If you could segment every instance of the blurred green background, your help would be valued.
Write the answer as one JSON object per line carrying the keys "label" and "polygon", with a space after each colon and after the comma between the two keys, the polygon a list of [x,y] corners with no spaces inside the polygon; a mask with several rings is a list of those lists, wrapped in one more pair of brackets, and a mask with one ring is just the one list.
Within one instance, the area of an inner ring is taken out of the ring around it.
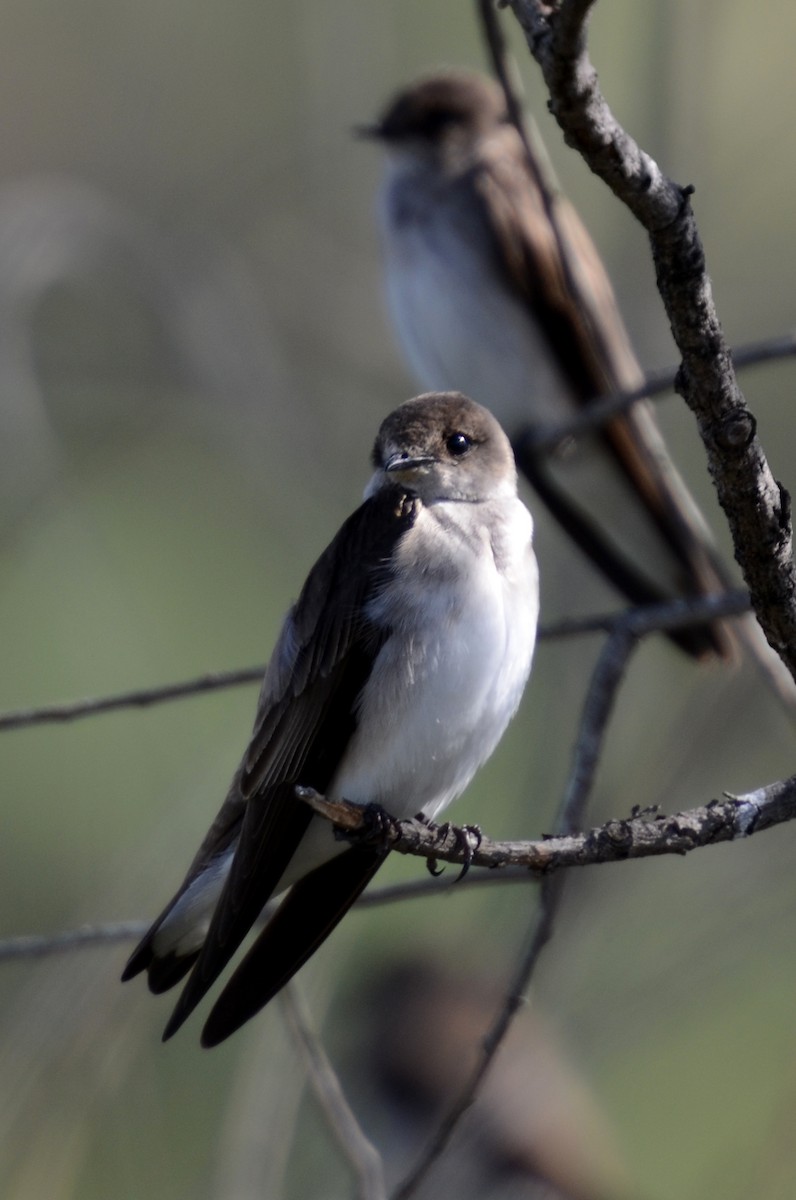
{"label": "blurred green background", "polygon": [[[392,342],[383,306],[373,211],[380,156],[349,136],[352,125],[373,117],[392,90],[429,67],[484,63],[472,5],[461,0],[311,2],[6,0],[0,16],[0,709],[142,687],[266,659],[282,615],[314,559],[360,496],[379,419],[414,390]],[[787,826],[742,844],[666,860],[594,869],[572,878],[559,930],[538,971],[532,995],[609,1126],[641,1198],[771,1200],[794,1195],[796,1164],[790,1133],[796,1099],[796,885],[792,863],[796,831]],[[10,1199],[344,1197],[351,1188],[311,1104],[300,1104],[300,1068],[275,1005],[217,1052],[199,1051],[197,1021],[165,1048],[158,1039],[172,1001],[117,982],[126,945],[0,965],[0,1194]],[[692,184],[721,316],[734,343],[781,332],[794,324],[794,6],[777,2],[760,11],[738,0],[602,0],[592,19],[592,53],[616,113],[670,174]],[[87,922],[152,917],[173,891],[219,803],[250,728],[256,691],[249,687],[152,709],[1,735],[0,935],[56,931]],[[697,669],[653,642],[637,653],[612,725],[591,817],[595,821],[655,802],[673,811],[793,773],[793,729],[750,670]],[[527,886],[471,891],[352,914],[301,977],[319,1023],[329,1007],[329,1041],[344,1070],[361,1018],[358,985],[399,954],[419,950],[507,979],[533,913],[534,890]],[[541,644],[530,690],[508,737],[455,812],[496,836],[532,837],[551,827],[597,640]],[[668,365],[674,356],[640,229],[561,144],[522,42],[511,29],[529,99],[560,175],[605,254],[644,366]],[[782,363],[743,377],[775,474],[793,489],[792,368]],[[544,619],[605,607],[611,598],[541,530]],[[660,408],[676,459],[727,545],[690,418],[674,398]],[[415,859],[388,864],[383,881],[424,876]]]}

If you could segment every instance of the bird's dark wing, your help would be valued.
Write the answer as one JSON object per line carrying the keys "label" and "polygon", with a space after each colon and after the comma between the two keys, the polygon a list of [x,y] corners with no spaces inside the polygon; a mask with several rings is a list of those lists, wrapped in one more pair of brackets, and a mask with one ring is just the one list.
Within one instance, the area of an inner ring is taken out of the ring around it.
{"label": "bird's dark wing", "polygon": [[386,857],[385,851],[354,848],[317,868],[293,886],[230,979],[213,1008],[203,1030],[202,1044],[207,1047],[215,1046],[234,1032],[268,1003],[308,959],[336,926],[364,889]]}
{"label": "bird's dark wing", "polygon": [[[296,784],[326,790],[356,725],[356,702],[388,630],[375,629],[362,614],[369,597],[379,588],[398,540],[415,523],[420,501],[396,488],[380,490],[351,516],[313,568],[296,603],[286,619],[264,678],[252,737],[228,797],[194,861],[180,893],[237,838],[234,858],[202,950],[166,1031],[171,1035],[195,1006],[230,959],[266,903],[300,843],[312,816],[310,808],[294,798]],[[132,958],[125,975],[148,953],[143,942]]]}
{"label": "bird's dark wing", "polygon": [[[483,223],[487,238],[492,236],[498,269],[542,329],[575,402],[585,405],[598,396],[639,387],[644,383],[601,258],[572,205],[546,183],[541,163],[533,173],[520,153],[516,131],[504,128],[489,152],[486,166],[474,168],[473,181],[492,219]],[[625,557],[621,568],[612,570],[610,550],[598,564],[634,602],[666,598],[671,593],[697,595],[723,590],[729,580],[716,555],[709,534],[669,456],[648,406],[638,405],[628,414],[612,419],[603,432],[604,445],[627,484],[629,504],[636,498],[650,518],[649,536],[657,545],[657,556],[669,565],[662,587]],[[724,627],[714,624],[679,633],[675,640],[696,656],[711,651],[726,654],[730,644]]]}

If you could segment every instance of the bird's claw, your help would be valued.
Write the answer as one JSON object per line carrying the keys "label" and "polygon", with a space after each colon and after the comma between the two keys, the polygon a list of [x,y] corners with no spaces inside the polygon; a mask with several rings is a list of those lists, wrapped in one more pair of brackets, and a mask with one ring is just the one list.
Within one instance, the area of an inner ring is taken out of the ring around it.
{"label": "bird's claw", "polygon": [[400,822],[379,805],[374,803],[370,803],[362,807],[363,822],[362,827],[362,840],[370,844],[375,844],[385,851],[390,848],[390,843],[400,834]]}
{"label": "bird's claw", "polygon": [[[464,860],[461,869],[454,882],[458,882],[465,877],[471,867],[474,854],[482,843],[483,835],[481,828],[477,825],[453,826],[448,821],[436,829],[438,838],[443,839],[452,834],[454,838],[456,848],[460,850]],[[431,856],[426,859],[427,870],[436,877],[443,873],[444,868],[439,868],[437,857]],[[431,822],[422,817],[423,822],[431,827]]]}
{"label": "bird's claw", "polygon": [[470,869],[475,852],[479,849],[483,840],[483,833],[479,825],[468,824],[462,827],[453,827],[457,838],[457,844],[461,846],[464,857],[464,861],[455,882],[462,880]]}

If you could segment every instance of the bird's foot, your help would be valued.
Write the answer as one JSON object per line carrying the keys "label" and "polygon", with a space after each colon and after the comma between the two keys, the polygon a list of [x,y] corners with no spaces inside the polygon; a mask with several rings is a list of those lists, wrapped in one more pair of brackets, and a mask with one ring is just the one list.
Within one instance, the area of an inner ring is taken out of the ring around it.
{"label": "bird's foot", "polygon": [[362,815],[361,838],[364,843],[375,846],[386,851],[390,849],[391,842],[395,840],[400,834],[400,821],[387,812],[384,808],[374,803],[370,803],[362,807]]}
{"label": "bird's foot", "polygon": [[[461,869],[454,882],[459,882],[469,871],[475,851],[479,848],[483,839],[482,829],[476,825],[455,826],[448,821],[436,828],[437,836],[442,840],[453,834],[456,848],[463,853],[463,863]],[[444,869],[440,867],[437,859],[432,856],[427,859],[427,868],[432,875],[436,877],[442,874]],[[419,818],[426,824],[433,827],[431,822],[420,814]]]}

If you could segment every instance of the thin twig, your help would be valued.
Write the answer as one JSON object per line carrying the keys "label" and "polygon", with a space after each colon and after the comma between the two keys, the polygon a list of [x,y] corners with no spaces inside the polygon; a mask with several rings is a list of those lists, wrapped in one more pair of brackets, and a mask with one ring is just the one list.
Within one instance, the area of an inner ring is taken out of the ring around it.
{"label": "thin twig", "polygon": [[525,149],[530,168],[540,185],[545,182],[539,177],[537,162],[529,142],[524,117],[523,107],[518,96],[512,75],[515,73],[497,13],[494,0],[478,0],[476,5],[493,68],[504,94],[508,114],[520,137]]}
{"label": "thin twig", "polygon": [[[103,697],[0,713],[0,732],[53,723],[58,724],[132,707],[150,706],[211,691],[260,682],[265,668],[260,666],[206,674],[191,680]],[[662,604],[589,617],[564,620],[539,630],[538,639],[559,638],[597,632],[608,632],[627,617],[640,620],[644,627],[641,632],[663,631],[700,623],[704,620],[742,614],[749,608],[748,594],[740,588],[711,596],[678,599]]]}
{"label": "thin twig", "polygon": [[[563,894],[565,874],[544,878],[527,948],[518,965],[499,1012],[482,1042],[477,1063],[413,1168],[394,1194],[393,1200],[408,1200],[448,1145],[463,1116],[472,1105],[524,999],[541,954],[550,939]],[[556,821],[556,835],[565,837],[575,835],[580,827],[590,795],[602,745],[616,696],[638,636],[631,620],[626,618],[616,625],[604,647],[593,672],[582,712],[569,777]]]}
{"label": "thin twig", "polygon": [[705,596],[676,598],[661,604],[642,606],[617,612],[574,618],[565,618],[540,627],[537,640],[549,640],[598,633],[610,633],[629,619],[632,623],[635,636],[681,628],[706,621],[742,615],[749,611],[750,603],[748,592],[741,588]]}
{"label": "thin twig", "polygon": [[211,673],[187,681],[150,688],[134,690],[106,697],[88,699],[60,704],[54,704],[0,714],[0,731],[51,723],[64,723],[121,709],[136,707],[146,707],[213,691],[261,681],[265,670],[264,665],[240,669]]}
{"label": "thin twig", "polygon": [[516,1013],[524,1004],[524,996],[533,967],[550,935],[552,912],[544,897],[555,880],[546,880],[543,889],[529,946],[508,989],[498,1016],[482,1041],[477,1063],[459,1094],[439,1124],[433,1136],[413,1168],[393,1193],[390,1200],[409,1200],[448,1145],[462,1118],[475,1101],[483,1081]]}
{"label": "thin twig", "polygon": [[583,709],[571,767],[556,829],[558,835],[572,835],[580,831],[591,792],[610,716],[631,655],[638,642],[637,634],[629,624],[617,625],[605,643],[593,672]]}
{"label": "thin twig", "polygon": [[[142,920],[88,924],[75,929],[49,934],[19,935],[0,940],[0,962],[49,956],[96,945],[133,941],[141,938],[152,922]],[[461,880],[424,878],[378,888],[361,896],[356,903],[356,908],[372,908],[408,900],[447,895],[459,896],[469,889],[504,884],[528,884],[530,873],[523,867],[508,867],[500,871],[487,873],[473,872]]]}
{"label": "thin twig", "polygon": [[381,1157],[376,1149],[364,1133],[345,1097],[338,1078],[318,1036],[313,1029],[300,992],[296,984],[291,982],[280,992],[280,999],[287,1024],[302,1054],[312,1090],[328,1125],[357,1179],[357,1194],[360,1200],[386,1200],[386,1188]]}
{"label": "thin twig", "polygon": [[[52,934],[17,935],[0,940],[0,962],[22,959],[45,957],[93,946],[139,940],[149,927],[151,921],[131,920],[86,925]],[[422,878],[379,888],[367,892],[356,901],[356,909],[373,908],[409,900],[447,895],[458,896],[471,889],[504,884],[529,884],[529,873],[526,867],[509,867],[497,872],[470,872],[465,878]]]}
{"label": "thin twig", "polygon": [[0,962],[15,959],[40,957],[73,950],[92,945],[137,939],[145,933],[149,923],[142,921],[128,921],[82,926],[75,929],[47,935],[23,935],[0,940]]}
{"label": "thin twig", "polygon": [[426,898],[430,896],[457,895],[463,890],[502,883],[527,885],[532,877],[524,867],[507,867],[501,870],[484,872],[471,871],[464,876],[448,878],[429,877],[381,887],[365,893],[356,901],[356,908],[370,908],[407,900]]}
{"label": "thin twig", "polygon": [[[520,452],[525,448],[535,454],[549,453],[573,438],[598,431],[614,417],[623,413],[644,399],[654,399],[674,390],[677,384],[679,368],[669,367],[646,374],[644,383],[633,389],[596,398],[566,421],[535,423],[515,436],[515,444]],[[796,337],[791,333],[744,344],[732,350],[732,359],[736,369],[744,369],[796,356]]]}

